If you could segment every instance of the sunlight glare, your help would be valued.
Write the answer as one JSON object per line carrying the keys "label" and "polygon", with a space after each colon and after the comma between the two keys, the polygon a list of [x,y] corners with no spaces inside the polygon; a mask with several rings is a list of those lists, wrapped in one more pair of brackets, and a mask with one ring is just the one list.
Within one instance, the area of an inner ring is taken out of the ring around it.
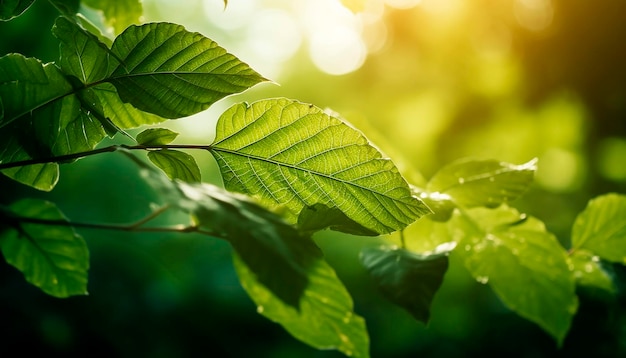
{"label": "sunlight glare", "polygon": [[516,0],[514,6],[515,18],[520,25],[531,31],[541,31],[547,28],[552,22],[554,12],[551,0]]}

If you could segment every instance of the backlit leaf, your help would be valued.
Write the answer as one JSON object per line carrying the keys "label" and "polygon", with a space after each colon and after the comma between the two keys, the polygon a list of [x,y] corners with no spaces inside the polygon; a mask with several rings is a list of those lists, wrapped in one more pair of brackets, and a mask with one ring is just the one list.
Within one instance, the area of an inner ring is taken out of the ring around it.
{"label": "backlit leaf", "polygon": [[136,138],[137,142],[141,145],[165,145],[170,143],[180,134],[165,128],[150,128],[145,130],[138,134]]}
{"label": "backlit leaf", "polygon": [[537,219],[530,217],[520,220],[522,216],[514,209],[502,207],[498,209],[475,208],[468,211],[469,217],[457,216],[453,219],[457,234],[462,236],[456,251],[463,260],[470,273],[481,283],[488,283],[505,305],[520,315],[536,323],[555,338],[560,345],[569,330],[573,315],[577,312],[578,302],[575,292],[575,282],[573,273],[569,269],[566,253],[554,235],[546,231],[544,225]]}
{"label": "backlit leaf", "polygon": [[250,104],[237,104],[226,110],[218,120],[215,141],[210,149],[217,160],[227,189],[253,195],[269,206],[281,205],[289,209],[288,218],[294,222],[303,208],[318,204],[341,210],[348,218],[370,230],[380,233],[387,233],[403,228],[430,211],[421,201],[412,195],[406,182],[393,163],[372,146],[363,135],[339,119],[326,113],[314,106],[286,99],[270,99]]}
{"label": "backlit leaf", "polygon": [[197,113],[206,109],[212,104],[225,96],[243,91],[265,80],[247,65],[209,39],[198,33],[187,32],[181,25],[166,23],[151,23],[140,26],[131,26],[115,39],[112,50],[123,62],[110,67],[110,83],[114,84],[122,100],[130,103],[137,108],[167,118],[178,118]]}
{"label": "backlit leaf", "polygon": [[579,249],[585,249],[606,260],[626,264],[626,196],[612,193],[600,196],[589,201],[587,206],[584,211],[580,213],[576,219],[572,229],[572,248],[576,250]]}
{"label": "backlit leaf", "polygon": [[[428,183],[426,191],[430,193],[438,193],[439,197],[449,196],[456,204],[466,207],[486,206],[491,207],[496,207],[501,204],[515,199],[526,191],[533,179],[537,160],[533,159],[525,164],[517,165],[491,160],[462,160],[449,165],[438,171]],[[430,201],[435,199],[429,196]]]}
{"label": "backlit leaf", "polygon": [[235,254],[233,258],[236,270],[242,285],[257,306],[257,312],[271,320],[278,323],[294,337],[309,345],[318,349],[336,349],[348,356],[359,357],[369,357],[369,339],[363,318],[353,313],[353,305],[351,297],[333,270],[321,256],[316,258],[307,271],[309,282],[299,303],[299,309],[286,305],[257,281],[254,272]]}
{"label": "backlit leaf", "polygon": [[163,149],[161,150],[148,151],[148,157],[151,162],[164,171],[170,179],[178,179],[187,182],[201,182],[201,175],[200,170],[194,158],[190,154],[175,150]]}
{"label": "backlit leaf", "polygon": [[569,257],[576,281],[579,285],[599,288],[613,293],[615,290],[614,284],[612,278],[602,266],[600,258],[585,250],[575,250]]}
{"label": "backlit leaf", "polygon": [[[18,223],[12,220],[11,213],[0,213],[0,221],[9,222],[4,231],[0,232],[0,245],[6,261],[20,270],[24,275],[27,281],[40,288],[45,292],[56,297],[64,297],[87,294],[87,272],[89,265],[89,253],[85,242],[71,227],[32,223]],[[30,218],[50,220],[65,220],[64,216],[52,203],[36,199],[24,199],[11,205],[10,210],[12,214]]]}
{"label": "backlit leaf", "polygon": [[448,252],[419,254],[395,247],[382,247],[364,249],[361,253],[361,261],[372,277],[383,295],[392,302],[405,309],[412,314],[415,319],[427,323],[430,316],[430,307],[434,296],[440,287],[448,267]]}

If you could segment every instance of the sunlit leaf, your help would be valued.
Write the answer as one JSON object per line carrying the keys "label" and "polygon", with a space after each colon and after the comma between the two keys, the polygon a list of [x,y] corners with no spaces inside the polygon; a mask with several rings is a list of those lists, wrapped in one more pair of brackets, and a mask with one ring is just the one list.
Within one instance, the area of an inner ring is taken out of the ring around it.
{"label": "sunlit leaf", "polygon": [[180,134],[168,129],[164,128],[150,128],[143,131],[137,135],[136,139],[139,145],[165,145],[170,143]]}
{"label": "sunlit leaf", "polygon": [[382,246],[382,247],[364,249],[361,253],[361,261],[372,277],[383,295],[392,302],[407,310],[417,320],[427,323],[430,317],[430,307],[434,296],[440,287],[448,267],[448,252],[419,254],[395,247]]}
{"label": "sunlit leaf", "polygon": [[572,229],[572,249],[585,249],[606,260],[626,264],[626,196],[612,193],[597,197],[589,201],[587,206],[584,211],[580,213],[576,219]]}
{"label": "sunlit leaf", "polygon": [[535,218],[522,216],[512,208],[502,207],[498,209],[477,208],[468,211],[469,216],[454,216],[453,221],[457,234],[462,236],[456,251],[462,258],[466,266],[478,282],[489,284],[505,305],[520,315],[536,323],[557,340],[561,344],[569,329],[578,305],[575,289],[574,275],[569,269],[565,250],[554,236],[545,230],[544,224]]}
{"label": "sunlit leaf", "polygon": [[440,245],[454,240],[453,236],[450,232],[449,227],[446,223],[431,220],[431,214],[413,223],[401,231],[395,232],[386,236],[386,239],[400,246],[406,247],[409,251],[420,252],[433,251]]}
{"label": "sunlit leaf", "polygon": [[[483,206],[494,207],[517,198],[527,190],[533,179],[537,160],[535,159],[521,165],[517,165],[491,160],[462,160],[444,167],[432,177],[425,190],[430,193],[437,193],[443,198],[448,195],[453,201],[459,205],[467,207]],[[429,200],[436,200],[432,196]]]}
{"label": "sunlit leaf", "polygon": [[251,105],[237,104],[226,110],[218,120],[215,141],[211,147],[211,151],[217,160],[227,189],[255,196],[268,206],[283,205],[290,211],[289,218],[294,221],[304,207],[320,204],[339,209],[350,219],[370,230],[380,233],[386,233],[401,229],[430,211],[420,200],[411,195],[408,185],[390,160],[382,157],[381,153],[371,145],[363,135],[339,119],[326,113],[314,106],[286,99],[272,99],[257,102]]}
{"label": "sunlit leaf", "polygon": [[178,118],[197,113],[206,109],[212,104],[225,96],[243,91],[265,80],[247,65],[209,39],[198,33],[187,32],[181,25],[166,23],[152,23],[139,26],[131,26],[115,39],[112,49],[116,56],[123,60],[123,64],[117,64],[110,69],[110,82],[115,85],[121,99],[132,104],[137,108],[167,118]]}
{"label": "sunlit leaf", "polygon": [[190,155],[181,151],[166,149],[149,151],[148,156],[151,162],[164,171],[170,179],[178,179],[187,182],[201,182],[201,175],[200,170],[194,158]]}
{"label": "sunlit leaf", "polygon": [[127,26],[134,24],[139,24],[143,11],[142,2],[139,0],[117,0],[113,1],[107,0],[82,0],[83,3],[88,6],[95,9],[102,10],[107,25],[113,28],[115,33],[118,34],[122,32]]}
{"label": "sunlit leaf", "polygon": [[27,281],[40,288],[45,292],[56,297],[64,297],[87,294],[87,272],[89,265],[89,253],[85,242],[71,227],[32,223],[19,223],[13,220],[12,214],[29,218],[51,220],[65,220],[64,216],[52,203],[36,199],[24,199],[11,205],[10,212],[0,214],[0,222],[9,223],[4,227],[12,227],[0,232],[0,245],[6,261],[20,270],[24,275]]}
{"label": "sunlit leaf", "polygon": [[330,208],[322,204],[316,204],[312,206],[303,208],[298,217],[297,224],[299,230],[305,232],[314,232],[329,229],[346,233],[363,236],[378,236],[377,232],[368,229],[350,219],[342,212],[336,208]]}
{"label": "sunlit leaf", "polygon": [[569,256],[576,281],[579,285],[599,288],[611,292],[615,291],[614,283],[611,277],[608,273],[602,266],[600,258],[585,250],[576,250]]}
{"label": "sunlit leaf", "polygon": [[242,285],[257,306],[257,312],[271,320],[278,323],[294,337],[311,346],[320,349],[336,349],[348,356],[359,357],[369,357],[369,339],[364,320],[353,312],[353,305],[351,297],[333,270],[322,257],[317,257],[307,271],[309,282],[300,301],[299,309],[286,305],[262,285],[258,281],[254,274],[238,256],[234,255],[234,264]]}
{"label": "sunlit leaf", "polygon": [[4,0],[0,2],[0,21],[6,21],[16,17],[20,15],[26,11],[32,4],[35,0]]}

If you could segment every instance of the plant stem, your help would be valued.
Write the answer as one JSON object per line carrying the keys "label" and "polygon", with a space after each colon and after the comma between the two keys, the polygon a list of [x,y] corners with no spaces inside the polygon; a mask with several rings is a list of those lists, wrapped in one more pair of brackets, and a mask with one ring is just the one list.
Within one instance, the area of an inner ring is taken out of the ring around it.
{"label": "plant stem", "polygon": [[57,163],[74,160],[102,153],[114,152],[120,150],[151,150],[174,149],[194,149],[211,150],[211,145],[186,145],[188,144],[175,145],[171,144],[167,145],[128,145],[122,144],[120,145],[115,145],[82,152],[44,158],[38,158],[19,161],[6,163],[0,163],[0,170],[5,169],[36,164],[53,163]]}
{"label": "plant stem", "polygon": [[157,216],[160,212],[155,212],[135,223],[127,224],[108,224],[96,223],[74,222],[61,219],[46,219],[17,216],[12,216],[11,220],[18,223],[36,224],[54,226],[61,226],[77,228],[108,230],[134,232],[151,232],[174,233],[198,233],[212,236],[217,238],[226,239],[224,236],[212,231],[202,229],[194,225],[182,225],[163,227],[142,227],[141,225]]}

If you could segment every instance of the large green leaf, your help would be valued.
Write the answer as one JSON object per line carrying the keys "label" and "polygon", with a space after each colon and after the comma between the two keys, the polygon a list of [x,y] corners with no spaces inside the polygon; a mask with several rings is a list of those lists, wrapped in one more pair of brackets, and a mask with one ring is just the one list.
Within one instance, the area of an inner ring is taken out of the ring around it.
{"label": "large green leaf", "polygon": [[122,32],[125,28],[132,24],[139,24],[143,13],[142,2],[139,0],[117,0],[113,1],[107,0],[82,0],[83,3],[88,6],[97,9],[102,10],[107,25],[113,28],[115,33],[118,34]]}
{"label": "large green leaf", "polygon": [[425,199],[430,206],[430,201],[439,199],[444,200],[451,198],[456,204],[466,207],[485,206],[494,207],[518,197],[526,191],[533,179],[533,175],[536,170],[536,158],[522,165],[517,165],[491,160],[472,160],[466,159],[451,164],[438,171],[431,179],[426,188],[427,193],[437,193],[437,196],[429,195]]}
{"label": "large green leaf", "polygon": [[544,224],[535,218],[523,216],[513,209],[502,206],[499,210],[479,208],[469,210],[465,216],[456,216],[451,223],[461,237],[456,251],[464,261],[465,265],[478,282],[489,284],[504,304],[520,315],[536,323],[556,339],[561,344],[569,329],[578,305],[575,289],[574,275],[570,270],[565,250],[554,236],[545,230]]}
{"label": "large green leaf", "polygon": [[286,99],[269,99],[250,104],[236,104],[224,112],[217,122],[216,137],[211,150],[218,163],[227,189],[255,196],[267,205],[284,205],[289,211],[289,218],[294,221],[304,207],[320,204],[339,209],[350,219],[370,230],[380,233],[386,233],[401,229],[430,211],[421,201],[412,195],[406,182],[393,163],[372,146],[363,135],[339,119],[314,106]]}
{"label": "large green leaf", "polygon": [[[12,54],[0,58],[0,93],[4,106],[4,117],[0,122],[0,163],[8,163],[36,158],[43,158],[91,149],[105,137],[104,127],[81,104],[81,97],[74,94],[72,86],[58,68],[50,64],[44,65],[36,59],[24,57],[18,54]],[[52,163],[4,170],[3,173],[21,182],[42,190],[51,190],[58,178],[58,166]]]}
{"label": "large green leaf", "polygon": [[151,162],[164,171],[170,179],[176,179],[188,182],[201,182],[201,175],[200,170],[194,158],[188,154],[177,150],[161,149],[163,150],[148,151],[148,157]]}
{"label": "large green leaf", "polygon": [[36,199],[24,199],[15,203],[6,211],[0,212],[0,222],[6,223],[4,231],[0,231],[0,245],[4,256],[8,263],[22,271],[27,281],[40,288],[45,292],[56,297],[87,294],[87,273],[89,265],[89,253],[85,242],[71,227],[63,226],[53,226],[36,223],[26,223],[15,220],[16,216],[36,219],[51,220],[65,220],[64,216],[52,203]]}
{"label": "large green leaf", "polygon": [[317,257],[307,271],[309,282],[300,301],[299,309],[286,305],[262,285],[258,281],[255,274],[238,256],[234,255],[234,262],[236,270],[242,285],[257,306],[257,312],[271,320],[280,324],[294,337],[318,349],[336,349],[348,356],[359,357],[369,357],[369,339],[364,320],[353,312],[353,305],[351,297],[333,270],[322,257]]}
{"label": "large green leaf", "polygon": [[2,0],[0,3],[0,21],[6,21],[11,19],[20,15],[28,9],[32,4],[35,0]]}
{"label": "large green leaf", "polygon": [[430,307],[434,296],[440,287],[448,267],[448,251],[419,254],[395,247],[382,246],[382,247],[364,249],[361,253],[361,261],[372,277],[380,290],[386,298],[410,312],[417,320],[427,323],[430,317]]}
{"label": "large green leaf", "polygon": [[572,247],[574,250],[581,249],[585,249],[606,260],[626,264],[626,196],[612,193],[600,196],[590,200],[584,211],[580,213],[576,219],[572,229]]}
{"label": "large green leaf", "polygon": [[112,50],[124,63],[111,65],[109,82],[115,85],[122,100],[133,104],[136,108],[167,118],[178,118],[197,113],[206,109],[212,104],[225,96],[243,91],[265,80],[247,65],[209,39],[198,33],[187,32],[181,25],[166,23],[151,23],[140,26],[131,26],[115,39]]}

